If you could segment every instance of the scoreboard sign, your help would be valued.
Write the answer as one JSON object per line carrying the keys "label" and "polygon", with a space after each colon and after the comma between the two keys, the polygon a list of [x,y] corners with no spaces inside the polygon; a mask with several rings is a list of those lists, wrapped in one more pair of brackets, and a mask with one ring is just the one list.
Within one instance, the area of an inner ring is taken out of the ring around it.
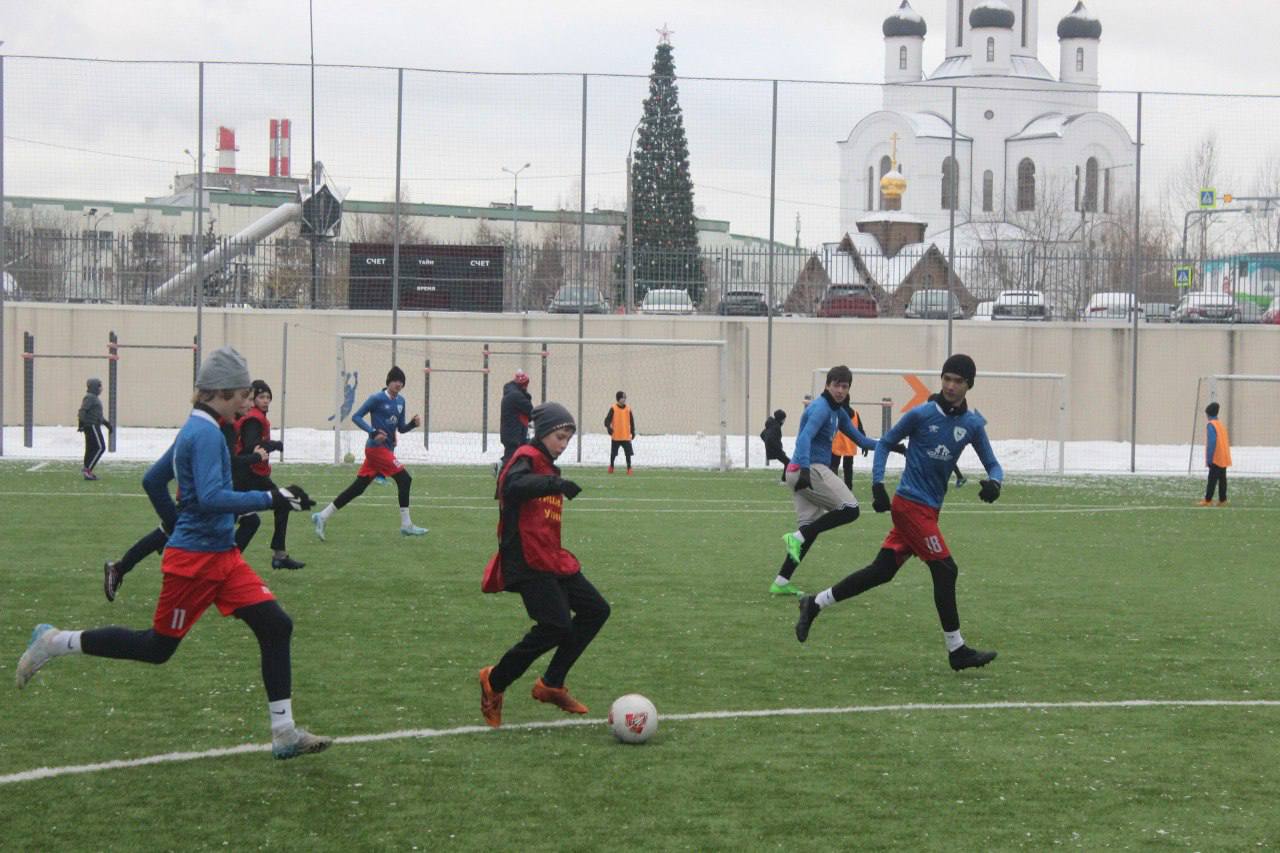
{"label": "scoreboard sign", "polygon": [[[413,245],[400,246],[400,285],[399,308],[406,310],[500,312],[503,308],[504,247],[497,245]],[[348,306],[352,309],[390,310],[392,306],[393,245],[383,243],[354,243],[350,246]]]}

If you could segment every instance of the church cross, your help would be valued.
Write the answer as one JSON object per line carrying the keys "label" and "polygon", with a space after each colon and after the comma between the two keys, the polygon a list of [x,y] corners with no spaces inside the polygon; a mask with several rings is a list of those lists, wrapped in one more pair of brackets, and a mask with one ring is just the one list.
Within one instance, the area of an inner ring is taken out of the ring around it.
{"label": "church cross", "polygon": [[896,170],[898,164],[896,152],[898,143],[900,136],[895,132],[891,134],[892,148],[892,159],[893,169]]}

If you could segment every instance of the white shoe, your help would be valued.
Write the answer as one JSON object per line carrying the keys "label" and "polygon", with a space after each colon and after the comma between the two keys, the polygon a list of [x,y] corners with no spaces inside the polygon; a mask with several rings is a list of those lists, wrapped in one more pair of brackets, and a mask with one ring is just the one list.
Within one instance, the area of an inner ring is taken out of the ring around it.
{"label": "white shoe", "polygon": [[320,513],[312,513],[311,518],[314,525],[314,529],[317,536],[322,542],[326,541],[325,534],[325,520]]}
{"label": "white shoe", "polygon": [[425,536],[429,531],[427,528],[418,527],[414,525],[400,527],[400,531],[403,536]]}
{"label": "white shoe", "polygon": [[284,760],[308,754],[318,753],[327,749],[334,742],[331,737],[316,736],[296,726],[278,735],[273,735],[272,748],[273,759]]}
{"label": "white shoe", "polygon": [[42,623],[36,626],[33,631],[31,640],[26,650],[19,660],[16,673],[16,684],[19,689],[23,689],[31,679],[54,655],[54,642],[58,632],[52,625]]}

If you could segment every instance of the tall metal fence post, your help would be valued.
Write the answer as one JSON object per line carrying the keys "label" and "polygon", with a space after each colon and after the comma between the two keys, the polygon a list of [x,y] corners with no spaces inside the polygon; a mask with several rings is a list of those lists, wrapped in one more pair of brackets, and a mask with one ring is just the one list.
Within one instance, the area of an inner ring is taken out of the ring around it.
{"label": "tall metal fence post", "polygon": [[[393,207],[393,245],[392,268],[392,335],[398,334],[398,315],[400,300],[400,259],[401,237],[400,228],[401,194],[402,144],[403,112],[403,82],[404,68],[399,68],[397,74],[397,109],[396,142],[395,185]],[[396,339],[391,340],[391,363],[396,365],[397,345]]]}
{"label": "tall metal fence post", "polygon": [[743,357],[744,373],[744,469],[750,469],[750,463],[751,406],[750,395],[750,330],[748,324],[742,324],[744,353]]}
{"label": "tall metal fence post", "polygon": [[775,266],[775,242],[776,173],[778,88],[778,80],[773,80],[772,85],[772,109],[770,173],[768,270],[767,340],[766,375],[766,411],[772,412],[772,380],[774,333],[773,323],[776,301]]}
{"label": "tall metal fence post", "polygon": [[[280,435],[280,440],[283,444],[287,418],[287,387],[288,353],[289,349],[288,341],[289,324],[286,320],[283,324],[282,339],[282,363],[280,381],[280,394],[281,398],[279,431]],[[282,462],[284,457],[284,447],[280,450]]]}
{"label": "tall metal fence post", "polygon": [[195,222],[196,234],[196,285],[195,289],[196,309],[195,359],[197,367],[203,350],[202,323],[202,309],[204,300],[203,237],[203,218],[204,196],[203,174],[204,106],[204,62],[199,62],[198,67],[198,127],[196,175],[196,218]]}
{"label": "tall metal fence post", "polygon": [[[582,79],[580,184],[579,238],[578,259],[578,285],[580,294],[585,293],[586,277],[586,252],[585,229],[586,188],[588,75],[584,74]],[[577,421],[579,425],[584,424],[584,404],[583,400],[584,378],[584,344],[578,343],[578,383],[577,394],[578,406]],[[582,307],[583,298],[579,296],[578,335],[579,340],[585,337],[585,322]],[[582,441],[583,431],[580,427],[575,433],[576,441],[576,461],[582,462]]]}
{"label": "tall metal fence post", "polygon": [[482,431],[481,436],[482,452],[487,452],[489,398],[490,350],[490,345],[486,342],[483,346],[482,369]]}
{"label": "tall metal fence post", "polygon": [[946,353],[949,358],[953,351],[953,310],[955,270],[955,240],[956,214],[960,186],[958,161],[956,156],[957,134],[957,88],[953,86],[951,90],[951,131],[950,146],[951,176],[948,180],[944,169],[944,180],[948,182],[947,192],[950,199],[947,284],[947,309]]}
{"label": "tall metal fence post", "polygon": [[548,363],[549,352],[547,342],[541,343],[541,385],[540,402],[545,404],[547,397]]}
{"label": "tall metal fence post", "polygon": [[424,450],[429,450],[429,444],[431,417],[431,359],[427,357],[424,361],[424,423],[423,428]]}
{"label": "tall metal fence post", "polygon": [[32,334],[24,331],[23,366],[24,392],[24,447],[29,448],[33,447],[34,399],[34,338]]}
{"label": "tall metal fence post", "polygon": [[116,452],[116,437],[119,424],[118,419],[118,350],[116,346],[118,339],[115,331],[110,331],[108,349],[108,378],[107,383],[108,395],[107,416],[112,428],[108,432],[108,450],[112,453]]}
{"label": "tall metal fence post", "polygon": [[5,239],[4,192],[4,136],[5,132],[4,115],[4,57],[0,54],[0,457],[4,456],[5,364],[5,286],[7,282],[4,260],[6,256]]}
{"label": "tall metal fence post", "polygon": [[1133,294],[1132,317],[1131,412],[1131,433],[1130,438],[1131,448],[1130,473],[1136,472],[1136,448],[1137,442],[1138,394],[1139,318],[1139,281],[1141,273],[1140,255],[1141,251],[1141,182],[1143,135],[1143,96],[1140,91],[1137,95],[1137,148],[1135,164],[1134,219],[1133,230]]}

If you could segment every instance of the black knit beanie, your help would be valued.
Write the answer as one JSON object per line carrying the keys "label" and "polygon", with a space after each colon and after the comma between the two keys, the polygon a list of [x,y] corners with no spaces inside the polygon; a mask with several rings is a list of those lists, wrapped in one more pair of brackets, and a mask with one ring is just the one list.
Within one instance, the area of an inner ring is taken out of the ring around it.
{"label": "black knit beanie", "polygon": [[974,360],[967,355],[958,353],[950,356],[943,365],[941,373],[957,375],[964,379],[971,389],[974,385],[976,374],[976,366]]}
{"label": "black knit beanie", "polygon": [[1205,412],[1206,416],[1210,418],[1215,418],[1219,415],[1220,409],[1219,403],[1215,402],[1212,402],[1206,407]]}
{"label": "black knit beanie", "polygon": [[775,420],[780,423],[784,421],[787,416],[784,410],[779,409],[774,411],[773,416]]}
{"label": "black knit beanie", "polygon": [[251,399],[254,399],[261,394],[265,393],[273,398],[274,396],[271,388],[264,380],[258,379],[251,384]]}
{"label": "black knit beanie", "polygon": [[392,381],[397,381],[403,384],[406,383],[406,377],[402,369],[397,366],[393,366],[388,373],[386,377],[386,384],[389,385]]}
{"label": "black knit beanie", "polygon": [[573,428],[576,432],[576,424],[572,415],[562,404],[552,401],[547,401],[534,408],[532,412],[532,418],[534,425],[534,437],[539,440],[552,432],[565,427]]}

